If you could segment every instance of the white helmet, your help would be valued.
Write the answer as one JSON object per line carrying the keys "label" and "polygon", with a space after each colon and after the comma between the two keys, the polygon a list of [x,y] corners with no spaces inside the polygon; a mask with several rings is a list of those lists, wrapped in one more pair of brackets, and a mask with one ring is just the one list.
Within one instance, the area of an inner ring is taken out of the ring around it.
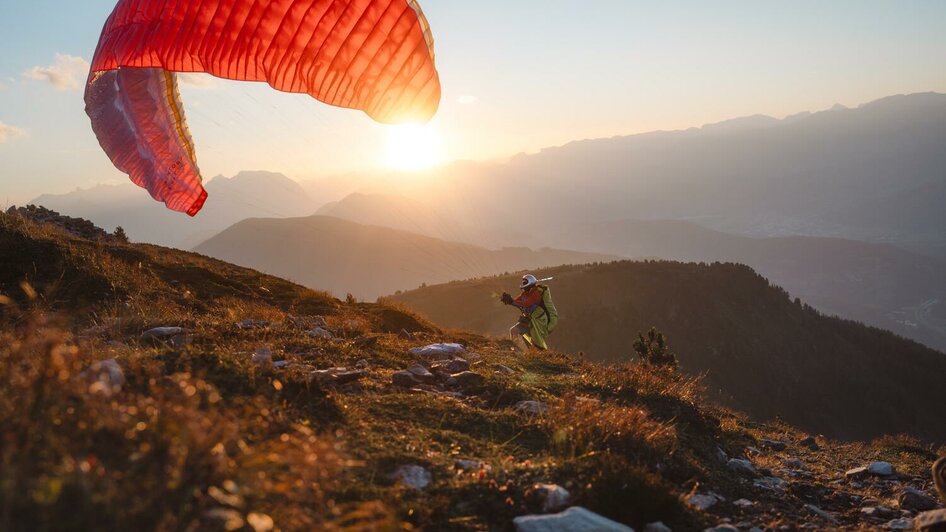
{"label": "white helmet", "polygon": [[520,285],[520,289],[525,289],[533,286],[537,284],[538,282],[537,278],[533,274],[529,274],[522,277],[522,280]]}

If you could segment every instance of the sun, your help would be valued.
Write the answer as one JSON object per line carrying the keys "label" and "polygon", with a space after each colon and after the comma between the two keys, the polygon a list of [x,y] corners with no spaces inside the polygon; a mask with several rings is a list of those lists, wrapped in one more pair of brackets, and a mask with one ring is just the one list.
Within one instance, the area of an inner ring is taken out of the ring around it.
{"label": "sun", "polygon": [[442,163],[444,159],[443,141],[433,125],[405,124],[388,127],[387,150],[387,165],[397,170],[406,171],[422,170]]}

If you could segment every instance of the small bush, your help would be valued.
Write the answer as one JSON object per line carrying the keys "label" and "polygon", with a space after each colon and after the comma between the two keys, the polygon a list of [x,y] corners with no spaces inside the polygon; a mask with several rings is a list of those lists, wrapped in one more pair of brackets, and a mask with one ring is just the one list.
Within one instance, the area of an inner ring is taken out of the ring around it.
{"label": "small bush", "polygon": [[642,363],[649,366],[674,369],[678,369],[678,362],[676,354],[672,352],[664,335],[654,327],[648,332],[646,336],[642,333],[638,333],[638,339],[634,342],[633,347]]}

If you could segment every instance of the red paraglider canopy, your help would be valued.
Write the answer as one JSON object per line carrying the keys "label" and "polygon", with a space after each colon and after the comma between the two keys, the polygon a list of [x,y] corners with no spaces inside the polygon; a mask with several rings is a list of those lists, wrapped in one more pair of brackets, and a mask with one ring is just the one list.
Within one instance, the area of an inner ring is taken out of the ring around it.
{"label": "red paraglider canopy", "polygon": [[376,121],[388,123],[429,120],[436,112],[440,99],[440,81],[435,67],[432,34],[419,5],[412,0],[120,0],[106,23],[94,57],[86,94],[86,107],[98,140],[115,165],[170,208],[195,215],[206,198],[173,72],[202,72],[233,80],[264,81],[279,90],[307,94],[330,105],[363,110]]}

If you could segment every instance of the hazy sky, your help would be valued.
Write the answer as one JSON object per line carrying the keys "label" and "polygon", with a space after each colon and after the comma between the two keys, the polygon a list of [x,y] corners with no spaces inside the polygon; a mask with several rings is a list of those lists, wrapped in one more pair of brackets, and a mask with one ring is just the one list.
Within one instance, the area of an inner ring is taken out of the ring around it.
{"label": "hazy sky", "polygon": [[[435,124],[448,159],[492,159],[578,139],[687,127],[754,113],[782,116],[804,110],[819,110],[838,103],[853,106],[890,94],[946,90],[946,0],[764,1],[697,1],[568,0],[429,0],[421,2],[433,28],[445,97]],[[124,179],[100,151],[83,110],[82,85],[100,30],[115,0],[0,0],[0,204],[25,201],[43,192],[63,192],[101,182],[118,182]],[[247,169],[273,169],[300,180],[364,168],[384,166],[390,132],[358,112],[333,109],[305,96],[281,94],[264,85],[197,78],[185,80],[184,102],[204,177]]]}

